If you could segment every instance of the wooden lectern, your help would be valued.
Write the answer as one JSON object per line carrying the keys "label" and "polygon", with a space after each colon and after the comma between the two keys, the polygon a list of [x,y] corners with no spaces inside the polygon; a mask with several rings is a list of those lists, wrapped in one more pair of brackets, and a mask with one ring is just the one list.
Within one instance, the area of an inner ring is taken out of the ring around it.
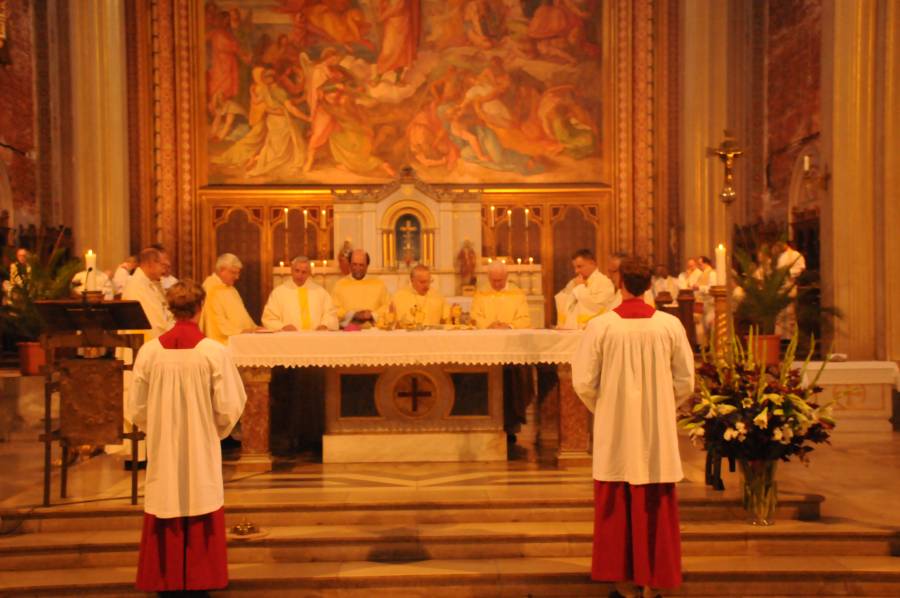
{"label": "wooden lectern", "polygon": [[[60,498],[66,498],[68,460],[70,447],[87,444],[110,444],[124,438],[132,439],[132,464],[137,462],[137,443],[144,435],[134,425],[129,433],[123,433],[123,371],[132,367],[114,356],[108,356],[109,350],[121,347],[132,349],[132,361],[143,342],[143,333],[119,333],[115,331],[133,331],[150,329],[149,321],[138,301],[89,301],[87,292],[82,300],[51,300],[34,302],[46,326],[41,342],[46,353],[47,363],[44,367],[45,383],[45,428],[41,438],[45,445],[45,456],[43,505],[50,506],[52,441],[59,441],[62,449],[60,488]],[[51,419],[52,394],[60,392],[59,427],[53,431]],[[132,505],[137,503],[137,468],[132,466]]]}

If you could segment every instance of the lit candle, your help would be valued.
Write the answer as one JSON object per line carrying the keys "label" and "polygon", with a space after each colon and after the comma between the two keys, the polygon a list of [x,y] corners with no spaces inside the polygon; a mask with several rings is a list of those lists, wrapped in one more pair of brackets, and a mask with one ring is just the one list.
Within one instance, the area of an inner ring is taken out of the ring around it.
{"label": "lit candle", "polygon": [[726,285],[727,276],[726,249],[724,244],[720,244],[715,248],[716,262],[717,285],[723,286]]}
{"label": "lit candle", "polygon": [[283,209],[284,215],[284,226],[286,232],[288,229],[289,217],[288,219],[289,210],[287,207]]}
{"label": "lit candle", "polygon": [[328,213],[327,209],[323,209],[322,211],[321,209],[322,223],[322,228],[325,229],[327,228],[327,223]]}
{"label": "lit candle", "polygon": [[525,222],[525,249],[526,253],[530,251],[529,242],[529,229],[530,225],[529,218],[529,212],[530,212],[529,208],[524,208]]}
{"label": "lit candle", "polygon": [[529,257],[528,260],[528,262],[531,266],[534,262],[534,258],[533,257]]}
{"label": "lit candle", "polygon": [[513,255],[513,246],[512,248],[513,240],[512,212],[512,210],[507,208],[506,213],[507,217],[508,233],[508,254],[511,259]]}
{"label": "lit candle", "polygon": [[492,229],[495,225],[495,206],[491,205],[493,206],[490,206],[490,225]]}
{"label": "lit candle", "polygon": [[493,263],[493,259],[489,257],[488,259],[488,263],[491,264]]}
{"label": "lit candle", "polygon": [[322,259],[322,267],[325,268],[327,267],[327,260]]}
{"label": "lit candle", "polygon": [[283,268],[284,266],[284,261],[280,261],[279,264],[279,266]]}
{"label": "lit candle", "polygon": [[520,265],[522,264],[522,258],[517,258],[517,264]]}
{"label": "lit candle", "polygon": [[303,210],[303,214],[304,232],[307,228],[308,224],[308,211],[309,210],[305,209]]}
{"label": "lit candle", "polygon": [[95,291],[96,271],[96,255],[93,251],[89,249],[84,256],[86,272],[85,285],[85,291]]}
{"label": "lit candle", "polygon": [[804,155],[803,158],[803,171],[807,173],[810,169],[810,156],[808,155]]}

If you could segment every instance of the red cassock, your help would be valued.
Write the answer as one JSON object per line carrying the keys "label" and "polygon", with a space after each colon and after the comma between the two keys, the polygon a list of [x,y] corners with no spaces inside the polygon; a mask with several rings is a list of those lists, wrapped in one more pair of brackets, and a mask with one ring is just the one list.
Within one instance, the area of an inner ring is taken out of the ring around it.
{"label": "red cassock", "polygon": [[[185,517],[161,518],[145,512],[140,547],[136,586],[138,590],[150,592],[224,589],[228,584],[224,506],[208,514]],[[178,322],[172,330],[160,336],[159,341],[165,349],[193,349],[204,337],[197,325],[190,322]]]}
{"label": "red cassock", "polygon": [[[676,588],[682,583],[680,530],[675,483],[654,483],[634,485],[621,481],[604,481],[594,480],[595,512],[591,576],[593,580],[607,582],[633,582],[638,585],[656,588]],[[625,301],[613,311],[623,318],[650,318],[656,310],[639,299]]]}

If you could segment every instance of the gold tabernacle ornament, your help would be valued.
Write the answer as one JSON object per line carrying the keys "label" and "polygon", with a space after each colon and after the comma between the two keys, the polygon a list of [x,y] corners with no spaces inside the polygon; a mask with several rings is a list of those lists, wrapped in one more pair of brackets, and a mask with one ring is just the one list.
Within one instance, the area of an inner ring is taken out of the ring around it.
{"label": "gold tabernacle ornament", "polygon": [[709,148],[709,154],[718,156],[724,165],[724,173],[725,177],[723,190],[720,192],[719,197],[726,205],[731,203],[736,199],[737,195],[733,185],[734,181],[734,169],[735,159],[739,157],[743,154],[743,150],[739,149],[736,141],[728,130],[724,131],[725,138],[718,148]]}

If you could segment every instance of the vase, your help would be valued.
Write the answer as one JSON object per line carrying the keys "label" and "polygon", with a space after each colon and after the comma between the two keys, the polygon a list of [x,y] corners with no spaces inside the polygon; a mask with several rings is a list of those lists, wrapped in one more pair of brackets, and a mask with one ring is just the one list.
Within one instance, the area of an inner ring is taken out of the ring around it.
{"label": "vase", "polygon": [[775,478],[778,460],[740,460],[740,466],[743,477],[743,505],[749,516],[752,525],[763,526],[768,526],[774,523],[775,510],[777,505],[777,483]]}

